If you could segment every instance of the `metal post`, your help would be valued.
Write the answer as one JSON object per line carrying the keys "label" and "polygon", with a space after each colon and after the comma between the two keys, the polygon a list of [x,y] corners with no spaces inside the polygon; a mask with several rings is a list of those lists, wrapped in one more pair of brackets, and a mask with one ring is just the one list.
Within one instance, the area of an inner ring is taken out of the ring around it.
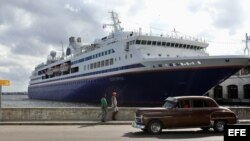
{"label": "metal post", "polygon": [[246,41],[245,39],[246,43],[246,46],[244,50],[244,55],[249,55],[248,41],[248,36],[246,32]]}

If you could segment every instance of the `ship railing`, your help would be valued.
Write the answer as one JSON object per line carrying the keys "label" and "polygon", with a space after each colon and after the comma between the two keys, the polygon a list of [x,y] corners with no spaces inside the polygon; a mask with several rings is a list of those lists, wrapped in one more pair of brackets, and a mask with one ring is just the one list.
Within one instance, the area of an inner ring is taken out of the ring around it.
{"label": "ship railing", "polygon": [[78,56],[92,51],[98,48],[100,48],[100,45],[96,44],[90,44],[92,45],[87,45],[82,47],[79,52],[75,53],[72,57],[74,56]]}
{"label": "ship railing", "polygon": [[47,58],[47,64],[49,64],[62,60],[66,59],[65,58],[61,56],[57,57],[51,58]]}
{"label": "ship railing", "polygon": [[150,36],[163,37],[175,39],[184,40],[193,41],[206,43],[206,40],[200,37],[196,37],[192,36],[179,33],[175,32],[171,32],[170,34],[165,34],[161,33],[163,34],[151,33],[147,33],[133,32],[133,36]]}

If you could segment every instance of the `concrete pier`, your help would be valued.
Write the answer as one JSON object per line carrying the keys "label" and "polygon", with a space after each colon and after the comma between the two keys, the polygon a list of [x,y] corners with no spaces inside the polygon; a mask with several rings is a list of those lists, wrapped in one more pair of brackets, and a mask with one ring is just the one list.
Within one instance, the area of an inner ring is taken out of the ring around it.
{"label": "concrete pier", "polygon": [[[77,108],[49,108],[45,107],[47,108],[4,108],[0,109],[0,121],[100,121],[101,115],[101,109],[98,107]],[[130,121],[134,119],[134,115],[136,108],[130,108],[120,107],[117,115],[117,119],[123,121]],[[108,111],[107,120],[111,119],[112,110],[110,108]]]}
{"label": "concrete pier", "polygon": [[[100,121],[101,109],[98,107],[87,107],[85,108],[4,108],[0,109],[0,121],[4,122],[13,121]],[[139,109],[136,107],[120,107],[117,116],[117,120],[120,121],[130,121],[134,120],[135,113],[136,109]],[[240,120],[241,119],[250,119],[250,108],[238,107],[237,108],[233,107],[229,108],[236,113]],[[109,109],[107,120],[111,120],[111,117],[112,111],[113,110]]]}

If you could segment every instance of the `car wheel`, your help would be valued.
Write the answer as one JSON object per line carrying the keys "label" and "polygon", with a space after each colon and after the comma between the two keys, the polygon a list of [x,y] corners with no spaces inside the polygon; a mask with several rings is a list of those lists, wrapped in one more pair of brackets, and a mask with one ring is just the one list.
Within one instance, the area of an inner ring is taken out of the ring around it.
{"label": "car wheel", "polygon": [[150,122],[147,127],[149,132],[152,134],[160,134],[162,130],[162,126],[161,122],[157,120],[154,120]]}
{"label": "car wheel", "polygon": [[216,121],[214,125],[214,130],[217,132],[223,132],[224,131],[224,127],[226,123],[224,122],[226,121],[220,120],[218,121]]}
{"label": "car wheel", "polygon": [[204,131],[207,131],[211,128],[207,127],[202,127],[200,128]]}

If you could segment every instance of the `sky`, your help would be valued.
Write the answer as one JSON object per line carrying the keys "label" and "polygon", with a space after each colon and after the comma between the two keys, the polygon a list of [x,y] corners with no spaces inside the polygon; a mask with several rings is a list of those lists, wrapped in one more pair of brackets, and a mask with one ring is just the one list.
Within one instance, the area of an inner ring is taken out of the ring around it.
{"label": "sky", "polygon": [[110,28],[102,28],[103,24],[111,23],[109,11],[114,11],[118,13],[121,22],[121,26],[126,30],[137,30],[141,27],[143,32],[151,32],[154,34],[168,33],[174,30],[181,33],[205,39],[210,44],[206,51],[211,55],[243,55],[244,41],[246,32],[250,32],[250,0],[44,0],[40,1],[34,0],[0,0],[0,79],[5,79],[10,80],[11,85],[7,87],[3,87],[3,92],[18,92],[27,91],[30,75],[35,66],[45,61],[51,50],[55,50],[59,54],[61,54],[61,43],[62,41],[65,49],[68,45],[68,39],[70,36],[81,37],[84,43],[92,43],[95,39],[100,38],[108,34],[111,30]]}

